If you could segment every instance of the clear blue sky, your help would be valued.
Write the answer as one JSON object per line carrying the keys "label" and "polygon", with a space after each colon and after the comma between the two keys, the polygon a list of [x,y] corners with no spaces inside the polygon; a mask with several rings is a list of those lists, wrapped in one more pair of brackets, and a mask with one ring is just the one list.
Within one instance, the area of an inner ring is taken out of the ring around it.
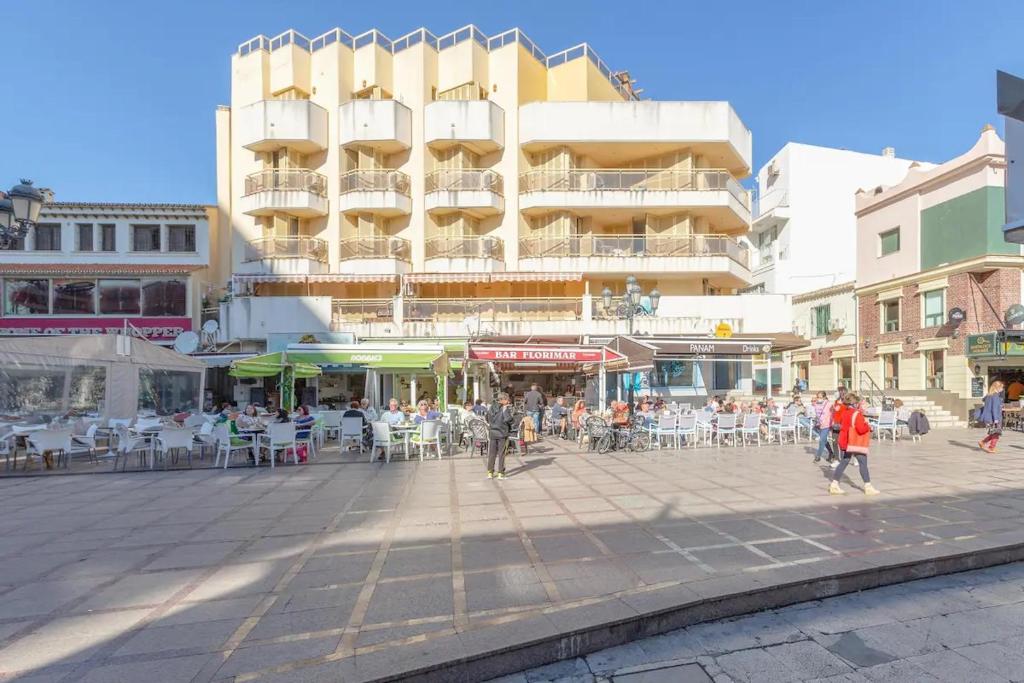
{"label": "clear blue sky", "polygon": [[754,134],[755,169],[788,140],[873,152],[892,145],[900,156],[939,162],[969,148],[984,122],[1002,127],[994,107],[994,71],[998,68],[1024,74],[1024,1],[885,0],[773,2],[522,0],[511,2],[466,2],[391,0],[384,2],[249,0],[177,0],[170,2],[51,0],[7,3],[2,11],[3,95],[0,99],[0,187],[8,188],[22,175],[54,189],[58,200],[210,202],[215,198],[213,109],[229,100],[230,56],[237,44],[259,33],[273,35],[290,27],[312,37],[338,25],[353,34],[375,27],[394,38],[422,25],[438,35],[472,22],[490,35],[518,25],[548,54],[586,40],[613,69],[629,69],[647,96],[656,99],[729,100]]}

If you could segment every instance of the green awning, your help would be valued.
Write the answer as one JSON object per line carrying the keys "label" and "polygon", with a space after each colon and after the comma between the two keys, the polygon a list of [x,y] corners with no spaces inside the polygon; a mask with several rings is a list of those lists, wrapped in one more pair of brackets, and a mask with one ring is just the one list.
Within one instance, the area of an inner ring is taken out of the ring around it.
{"label": "green awning", "polygon": [[275,376],[280,374],[286,366],[292,366],[295,378],[310,378],[323,374],[319,366],[295,360],[283,352],[274,352],[233,362],[229,372],[230,376],[241,378],[249,378]]}
{"label": "green awning", "polygon": [[446,372],[448,367],[446,354],[435,349],[421,350],[411,349],[393,350],[368,348],[362,349],[291,349],[287,352],[289,360],[318,365],[353,365],[382,370],[424,370],[439,374]]}

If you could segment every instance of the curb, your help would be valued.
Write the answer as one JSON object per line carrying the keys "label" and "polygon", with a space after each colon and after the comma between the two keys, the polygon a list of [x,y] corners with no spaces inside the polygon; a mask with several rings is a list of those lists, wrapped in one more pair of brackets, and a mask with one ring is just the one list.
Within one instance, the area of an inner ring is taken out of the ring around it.
{"label": "curb", "polygon": [[[904,582],[996,566],[1024,560],[1024,543],[1014,544],[879,567],[864,569],[684,602],[625,618],[605,620],[591,619],[594,623],[553,635],[537,638],[507,647],[484,649],[461,658],[409,669],[383,677],[366,679],[364,683],[391,683],[397,681],[420,683],[484,681],[592,653],[597,651],[704,622],[735,617],[752,613]],[[594,605],[596,612],[617,610],[602,610],[600,605]]]}

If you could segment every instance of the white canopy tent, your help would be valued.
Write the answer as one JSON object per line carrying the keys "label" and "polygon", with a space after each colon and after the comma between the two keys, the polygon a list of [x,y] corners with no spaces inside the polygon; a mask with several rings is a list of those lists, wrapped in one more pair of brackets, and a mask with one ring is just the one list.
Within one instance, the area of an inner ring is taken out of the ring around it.
{"label": "white canopy tent", "polygon": [[34,337],[13,337],[0,340],[0,413],[12,415],[62,415],[70,410],[120,418],[133,417],[141,410],[163,415],[201,409],[206,365],[201,361],[140,339],[121,335],[66,335]]}

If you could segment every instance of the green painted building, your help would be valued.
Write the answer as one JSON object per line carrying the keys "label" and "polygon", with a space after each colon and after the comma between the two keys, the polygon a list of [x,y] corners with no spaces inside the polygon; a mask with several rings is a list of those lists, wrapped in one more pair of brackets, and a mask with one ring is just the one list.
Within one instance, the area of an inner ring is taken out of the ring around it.
{"label": "green painted building", "polygon": [[1002,231],[1004,220],[1004,188],[999,186],[986,186],[959,196],[921,211],[920,248],[920,269],[924,271],[941,265],[987,254],[1020,254],[1019,245],[1005,243]]}

